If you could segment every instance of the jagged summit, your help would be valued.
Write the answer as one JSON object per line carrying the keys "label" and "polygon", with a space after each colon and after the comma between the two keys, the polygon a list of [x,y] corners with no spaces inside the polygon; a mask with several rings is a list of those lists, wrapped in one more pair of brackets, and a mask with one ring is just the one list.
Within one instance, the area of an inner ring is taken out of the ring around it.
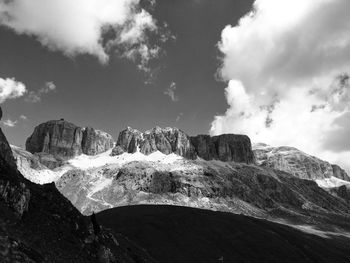
{"label": "jagged summit", "polygon": [[224,161],[232,161],[246,163],[254,163],[254,155],[252,151],[251,144],[249,137],[244,135],[225,134],[217,136],[201,135],[191,137],[181,130],[175,127],[170,127],[162,128],[158,126],[144,132],[128,127],[124,130],[120,132],[116,145],[112,152],[112,156],[119,155],[125,152],[130,153],[140,152],[146,155],[148,155],[156,151],[166,154],[174,153],[179,155],[188,159],[195,159],[199,157],[205,160],[210,160],[214,159]]}
{"label": "jagged summit", "polygon": [[182,131],[176,128],[166,128],[164,129],[157,126],[153,128],[144,132],[141,132],[135,129],[128,127],[124,130],[120,132],[116,145],[112,152],[112,156],[121,154],[125,152],[130,153],[140,152],[146,155],[148,155],[154,152],[159,151],[165,154],[169,154],[174,153],[189,159],[195,159],[197,156],[194,148],[190,141],[190,137]]}

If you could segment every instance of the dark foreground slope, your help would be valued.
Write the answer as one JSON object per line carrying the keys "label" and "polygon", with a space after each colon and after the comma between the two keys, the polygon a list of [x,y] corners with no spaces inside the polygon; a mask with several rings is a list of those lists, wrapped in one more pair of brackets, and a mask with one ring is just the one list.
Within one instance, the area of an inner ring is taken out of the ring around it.
{"label": "dark foreground slope", "polygon": [[97,214],[98,221],[106,227],[110,228],[117,233],[121,233],[131,238],[147,250],[159,262],[175,263],[194,262],[310,262],[350,262],[350,239],[339,236],[330,236],[326,238],[303,232],[288,226],[250,217],[228,213],[182,207],[157,205],[142,205],[114,208]]}
{"label": "dark foreground slope", "polygon": [[54,184],[38,185],[26,180],[18,170],[10,146],[0,128],[0,263],[46,262],[103,263],[122,262],[127,263],[154,262],[145,252],[127,238],[121,235],[114,235],[99,226],[93,218],[83,216],[56,188]]}

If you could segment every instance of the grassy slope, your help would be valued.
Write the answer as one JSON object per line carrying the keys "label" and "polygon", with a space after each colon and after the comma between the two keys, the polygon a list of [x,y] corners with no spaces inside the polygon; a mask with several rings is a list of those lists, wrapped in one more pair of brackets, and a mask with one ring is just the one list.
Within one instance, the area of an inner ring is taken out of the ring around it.
{"label": "grassy slope", "polygon": [[134,206],[115,208],[101,212],[97,216],[99,223],[110,228],[117,233],[121,233],[127,236],[144,248],[158,261],[170,263],[175,262],[183,263],[188,262],[307,262],[350,262],[350,239],[342,237],[322,238],[318,236],[305,233],[290,227],[241,215],[182,207],[141,205],[142,206]]}

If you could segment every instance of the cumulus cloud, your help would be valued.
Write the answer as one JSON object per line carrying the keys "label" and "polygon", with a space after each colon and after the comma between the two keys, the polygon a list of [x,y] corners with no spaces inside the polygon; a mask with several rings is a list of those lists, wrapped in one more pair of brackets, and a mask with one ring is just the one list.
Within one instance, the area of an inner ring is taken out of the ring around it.
{"label": "cumulus cloud", "polygon": [[14,78],[8,78],[4,79],[0,78],[0,103],[2,103],[9,99],[12,99],[17,98],[23,96],[26,92],[26,88],[24,84],[15,80]]}
{"label": "cumulus cloud", "polygon": [[38,0],[34,1],[20,0],[0,1],[0,24],[9,28],[20,34],[24,34],[35,37],[42,45],[54,51],[60,51],[70,57],[82,54],[89,54],[98,58],[102,63],[106,63],[109,59],[110,55],[117,49],[121,56],[129,57],[139,55],[143,64],[150,59],[156,56],[157,48],[148,46],[149,43],[147,33],[152,32],[158,32],[157,23],[150,13],[140,7],[140,0]]}
{"label": "cumulus cloud", "polygon": [[175,93],[177,88],[175,82],[172,82],[168,88],[164,91],[164,94],[170,97],[170,99],[174,102],[178,101],[178,98]]}
{"label": "cumulus cloud", "polygon": [[297,147],[307,152],[344,165],[345,155],[350,156],[350,144],[342,143],[348,140],[346,134],[350,127],[349,115],[350,97],[349,83],[350,63],[350,18],[347,13],[350,8],[350,0],[255,0],[252,11],[240,19],[236,26],[226,26],[222,32],[218,47],[222,55],[222,63],[217,74],[228,83],[225,93],[229,107],[224,115],[216,116],[211,126],[211,135],[230,132],[248,134],[254,142],[264,142],[274,145],[288,145]]}
{"label": "cumulus cloud", "polygon": [[11,128],[16,126],[16,125],[18,121],[17,120],[13,121],[9,119],[8,119],[4,121],[3,120],[3,124],[8,127],[12,127]]}
{"label": "cumulus cloud", "polygon": [[43,95],[56,90],[56,85],[51,81],[47,82],[41,88],[36,91],[30,91],[28,94],[28,95],[25,100],[29,102],[36,103],[40,102],[42,98]]}

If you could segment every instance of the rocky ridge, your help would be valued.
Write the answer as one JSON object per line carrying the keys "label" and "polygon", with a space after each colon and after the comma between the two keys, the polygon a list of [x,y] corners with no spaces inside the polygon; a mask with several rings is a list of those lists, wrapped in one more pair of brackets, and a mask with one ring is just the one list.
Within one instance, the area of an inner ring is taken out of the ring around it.
{"label": "rocky ridge", "polygon": [[325,179],[335,177],[342,180],[350,181],[350,179],[346,172],[337,165],[333,165],[328,162],[307,154],[295,148],[285,146],[277,147],[273,147],[261,143],[253,145],[253,150],[258,164],[262,166],[283,171],[289,173],[298,178],[312,180]]}
{"label": "rocky ridge", "polygon": [[200,135],[192,137],[189,136],[182,131],[176,128],[164,128],[156,127],[143,133],[135,129],[129,127],[121,132],[120,133],[116,145],[112,152],[112,156],[119,155],[125,152],[128,153],[134,153],[138,151],[146,155],[159,151],[167,155],[173,153],[188,159],[196,159],[197,156],[205,160],[215,160],[240,162],[249,164],[250,163],[254,163],[254,155],[251,148],[251,143],[249,137],[244,135],[225,134],[218,136]]}

